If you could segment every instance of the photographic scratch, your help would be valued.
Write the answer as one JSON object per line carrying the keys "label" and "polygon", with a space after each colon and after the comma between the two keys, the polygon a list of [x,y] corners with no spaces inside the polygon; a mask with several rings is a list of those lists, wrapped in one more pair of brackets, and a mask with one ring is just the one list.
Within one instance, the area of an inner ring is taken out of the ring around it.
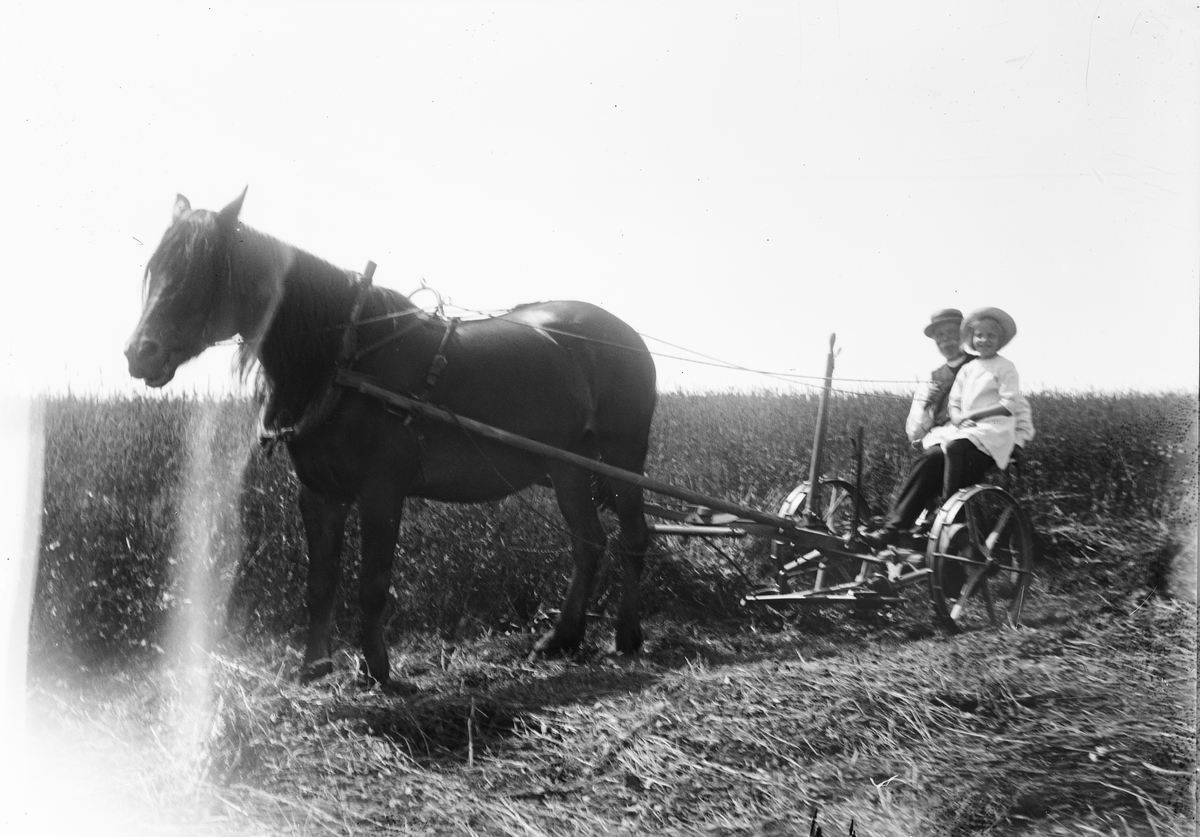
{"label": "photographic scratch", "polygon": [[1102,4],[1102,0],[1097,5],[1089,27],[1088,53],[1085,68],[1085,104],[1090,105],[1089,85],[1090,67],[1090,61],[1092,52],[1093,44],[1094,23],[1099,16],[1099,11]]}
{"label": "photographic scratch", "polygon": [[1036,48],[1030,50],[1030,52],[1026,54],[1017,56],[1006,61],[1005,63],[1010,65],[1015,63],[1020,62],[1018,70],[1022,69],[1036,50]]}
{"label": "photographic scratch", "polygon": [[1171,188],[1157,184],[1143,178],[1138,178],[1139,181],[1148,186],[1180,197],[1184,197],[1183,193]]}
{"label": "photographic scratch", "polygon": [[144,246],[142,242],[134,236],[130,236],[140,245]]}

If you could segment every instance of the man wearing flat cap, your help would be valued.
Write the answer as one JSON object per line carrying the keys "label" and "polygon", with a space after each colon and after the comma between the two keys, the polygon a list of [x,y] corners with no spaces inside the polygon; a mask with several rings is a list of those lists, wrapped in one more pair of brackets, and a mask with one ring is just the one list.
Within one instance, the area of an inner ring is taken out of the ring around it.
{"label": "man wearing flat cap", "polygon": [[963,347],[960,334],[963,316],[958,309],[948,308],[935,312],[923,333],[934,341],[939,351],[946,360],[945,364],[932,372],[929,380],[919,388],[914,397],[906,425],[906,430],[910,443],[927,448],[936,443],[936,439],[928,439],[930,432],[949,423],[948,398],[955,378],[960,368],[972,358]]}

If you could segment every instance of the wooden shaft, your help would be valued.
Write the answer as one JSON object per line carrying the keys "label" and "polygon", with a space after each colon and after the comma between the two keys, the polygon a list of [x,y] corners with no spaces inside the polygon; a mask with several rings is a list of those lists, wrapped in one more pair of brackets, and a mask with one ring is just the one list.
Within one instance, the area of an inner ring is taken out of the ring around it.
{"label": "wooden shaft", "polygon": [[823,471],[822,459],[828,421],[828,412],[834,366],[834,347],[836,335],[831,333],[824,383],[819,403],[816,429],[814,435],[813,451],[810,465],[809,490],[806,498],[804,516],[810,522],[820,520],[820,481]]}
{"label": "wooden shaft", "polygon": [[849,540],[853,540],[858,537],[858,527],[860,523],[860,499],[862,495],[862,480],[864,433],[864,428],[860,425],[857,430],[855,450],[855,495],[851,498],[852,506],[852,516],[850,529],[848,535]]}
{"label": "wooden shaft", "polygon": [[531,453],[575,465],[579,467],[662,495],[733,514],[792,533],[802,532],[803,528],[793,521],[665,483],[530,439],[500,429],[453,413],[425,402],[391,391],[369,377],[342,369],[335,378],[337,383],[410,412],[448,424],[455,425],[485,438]]}

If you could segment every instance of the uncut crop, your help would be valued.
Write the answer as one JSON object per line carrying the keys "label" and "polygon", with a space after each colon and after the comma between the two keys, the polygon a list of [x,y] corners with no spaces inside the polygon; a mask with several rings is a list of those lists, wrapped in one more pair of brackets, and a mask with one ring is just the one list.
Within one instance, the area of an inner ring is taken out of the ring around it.
{"label": "uncut crop", "polygon": [[[297,486],[283,449],[269,455],[254,441],[255,407],[247,401],[143,398],[107,400],[67,397],[47,402],[43,520],[32,642],[37,652],[99,662],[162,647],[169,617],[190,604],[183,567],[186,543],[204,542],[203,568],[215,589],[227,592],[204,616],[228,638],[289,637],[304,623],[305,546],[295,501]],[[389,633],[423,629],[450,636],[483,631],[526,632],[543,628],[562,595],[569,569],[569,542],[549,491],[534,488],[501,502],[466,507],[409,500],[397,552]],[[1031,397],[1039,434],[1028,451],[1018,493],[1039,527],[1063,520],[1158,520],[1175,527],[1196,495],[1196,398],[1180,394],[1042,394]],[[658,407],[647,470],[655,478],[773,513],[790,488],[807,477],[818,400],[801,394],[663,394]],[[864,427],[863,487],[874,512],[883,511],[912,459],[902,431],[908,398],[887,393],[836,396],[832,401],[824,472],[853,479],[855,431]],[[706,568],[690,547],[652,549],[644,589],[649,612],[697,605],[703,613],[736,613],[736,590],[725,590],[730,573]],[[351,516],[338,625],[345,637],[355,634],[357,522]],[[195,451],[208,457],[209,470],[196,491]],[[594,610],[606,608],[608,586],[603,576]]]}

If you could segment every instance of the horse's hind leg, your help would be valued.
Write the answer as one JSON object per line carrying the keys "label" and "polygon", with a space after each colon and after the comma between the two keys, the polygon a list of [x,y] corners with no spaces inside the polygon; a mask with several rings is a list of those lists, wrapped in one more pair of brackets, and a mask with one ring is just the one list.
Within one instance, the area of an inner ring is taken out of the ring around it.
{"label": "horse's hind leg", "polygon": [[308,543],[308,568],[306,602],[309,619],[307,640],[302,679],[311,680],[324,676],[332,672],[331,641],[334,611],[338,588],[345,522],[349,509],[347,504],[332,501],[303,486],[299,493],[299,504]]}
{"label": "horse's hind leg", "polygon": [[571,466],[563,465],[552,469],[551,475],[560,510],[572,537],[574,568],[566,597],[556,624],[535,646],[534,653],[549,655],[579,649],[585,634],[587,605],[591,597],[600,558],[604,551],[606,538],[592,499],[592,478],[590,473]]}
{"label": "horse's hind leg", "polygon": [[384,639],[383,620],[391,581],[393,562],[403,506],[404,496],[385,486],[368,486],[360,498],[359,504],[362,539],[362,557],[360,569],[360,603],[362,623],[361,644],[367,678],[386,686],[390,683],[390,669],[388,650]]}
{"label": "horse's hind leg", "polygon": [[650,534],[644,511],[642,489],[612,479],[609,484],[613,508],[618,518],[619,530],[615,552],[620,561],[622,577],[622,589],[617,618],[615,644],[618,654],[633,654],[639,650],[643,641],[640,619],[640,580],[644,565],[644,556],[649,544]]}

